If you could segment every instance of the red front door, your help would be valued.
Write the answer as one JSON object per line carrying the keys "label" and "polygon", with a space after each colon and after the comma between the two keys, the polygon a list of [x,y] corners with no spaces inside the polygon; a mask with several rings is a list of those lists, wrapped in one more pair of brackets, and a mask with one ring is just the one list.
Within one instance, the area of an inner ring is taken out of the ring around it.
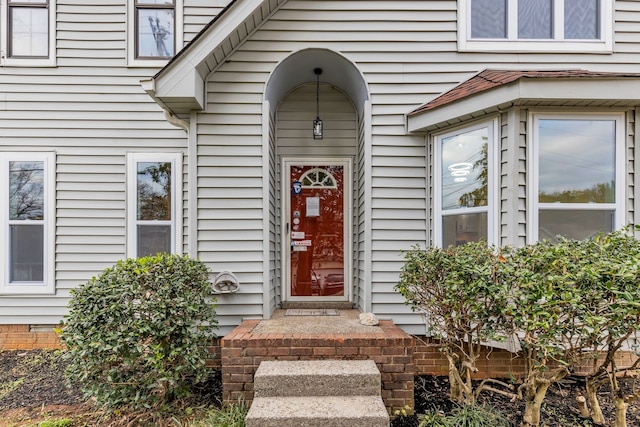
{"label": "red front door", "polygon": [[324,164],[305,164],[289,163],[287,167],[289,178],[289,201],[288,226],[290,251],[289,264],[289,296],[294,297],[323,297],[320,299],[342,299],[346,296],[345,279],[345,175],[346,163],[333,164],[328,162]]}

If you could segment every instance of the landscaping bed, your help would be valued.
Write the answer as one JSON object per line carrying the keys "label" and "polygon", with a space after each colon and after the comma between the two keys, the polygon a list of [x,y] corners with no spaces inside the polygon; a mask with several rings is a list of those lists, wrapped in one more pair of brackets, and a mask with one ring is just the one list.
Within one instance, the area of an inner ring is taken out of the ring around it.
{"label": "landscaping bed", "polygon": [[[89,403],[85,402],[77,391],[66,387],[64,376],[65,362],[60,351],[0,351],[0,427],[37,426],[40,422],[64,419],[69,420],[68,426],[91,426],[108,424],[103,415]],[[589,420],[580,417],[574,397],[585,388],[581,377],[569,377],[551,387],[546,398],[542,413],[542,424],[551,427],[583,427],[594,426]],[[434,410],[448,413],[456,406],[448,398],[448,379],[444,377],[420,376],[415,380],[415,401],[417,414]],[[524,404],[520,401],[513,401],[503,396],[487,392],[480,395],[480,404],[489,405],[505,414],[515,427],[521,423]],[[213,370],[208,383],[193,390],[194,397],[191,403],[193,407],[219,405],[222,392],[219,373]],[[612,399],[606,388],[598,394],[607,419],[611,421],[613,417]],[[392,427],[418,427],[418,416],[399,416],[392,421]],[[640,426],[640,404],[636,402],[628,409],[628,426]],[[622,382],[628,391],[633,385],[633,379],[627,379]],[[168,420],[168,425],[179,425]]]}

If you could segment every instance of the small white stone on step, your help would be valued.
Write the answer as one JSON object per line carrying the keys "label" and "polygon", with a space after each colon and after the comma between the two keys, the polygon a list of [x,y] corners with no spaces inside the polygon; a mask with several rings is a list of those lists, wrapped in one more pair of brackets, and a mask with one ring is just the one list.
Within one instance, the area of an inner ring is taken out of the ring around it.
{"label": "small white stone on step", "polygon": [[359,315],[360,323],[364,325],[373,326],[375,326],[379,324],[379,323],[378,319],[376,315],[372,313],[360,313]]}

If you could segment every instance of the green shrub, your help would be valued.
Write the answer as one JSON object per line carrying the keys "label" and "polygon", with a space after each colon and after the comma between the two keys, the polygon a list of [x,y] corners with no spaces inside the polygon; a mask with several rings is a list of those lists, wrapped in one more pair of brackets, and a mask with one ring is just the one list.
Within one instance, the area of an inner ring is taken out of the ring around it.
{"label": "green shrub", "polygon": [[502,276],[500,267],[504,260],[499,251],[483,242],[471,242],[460,246],[444,248],[433,247],[422,250],[417,247],[405,253],[405,261],[396,290],[403,296],[414,311],[424,314],[430,332],[440,340],[442,351],[449,362],[450,398],[459,403],[473,404],[485,385],[474,388],[471,375],[477,371],[476,361],[480,356],[482,342],[500,339],[511,332],[509,323],[504,320],[502,315],[508,303],[509,282]]}
{"label": "green shrub", "polygon": [[135,410],[149,408],[162,409],[167,403],[186,396],[191,385],[206,379],[205,361],[211,356],[206,349],[217,328],[214,300],[210,295],[209,271],[204,264],[187,256],[162,254],[143,258],[123,260],[74,290],[60,338],[68,349],[66,355],[70,361],[66,374],[68,381],[107,409],[124,408]]}

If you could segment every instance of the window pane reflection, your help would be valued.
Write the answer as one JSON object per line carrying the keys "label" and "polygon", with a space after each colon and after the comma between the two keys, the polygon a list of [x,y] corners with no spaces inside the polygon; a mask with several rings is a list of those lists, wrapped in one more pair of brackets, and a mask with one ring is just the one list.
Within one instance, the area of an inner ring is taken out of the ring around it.
{"label": "window pane reflection", "polygon": [[11,56],[21,56],[44,57],[48,56],[48,37],[49,29],[48,22],[49,14],[48,9],[44,8],[39,8],[11,7]]}
{"label": "window pane reflection", "polygon": [[174,55],[174,9],[138,9],[138,57],[169,57]]}
{"label": "window pane reflection", "polygon": [[522,39],[549,39],[553,38],[552,29],[552,5],[551,0],[518,0],[518,37]]}
{"label": "window pane reflection", "polygon": [[171,220],[171,162],[139,162],[137,165],[137,220]]}
{"label": "window pane reflection", "polygon": [[492,38],[503,39],[507,37],[506,27],[507,29],[506,20],[507,5],[506,0],[472,0],[471,5],[471,38]]}
{"label": "window pane reflection", "polygon": [[138,247],[137,256],[142,257],[151,255],[155,255],[159,253],[171,253],[171,225],[138,225],[138,236],[137,234]]}
{"label": "window pane reflection", "polygon": [[591,40],[600,38],[599,12],[600,4],[600,0],[565,0],[564,7],[564,11],[565,39],[584,39]]}
{"label": "window pane reflection", "polygon": [[473,214],[449,215],[443,217],[443,247],[454,246],[458,246],[468,242],[483,240],[487,240],[487,213],[477,213]]}
{"label": "window pane reflection", "polygon": [[10,235],[10,282],[42,282],[44,278],[44,226],[40,224],[30,224],[28,225],[10,225],[9,229]]}
{"label": "window pane reflection", "polygon": [[484,127],[476,130],[442,139],[442,184],[442,211],[468,207],[487,206],[488,174],[488,128]]}
{"label": "window pane reflection", "polygon": [[554,242],[558,240],[556,236],[560,235],[570,239],[583,240],[594,236],[600,232],[605,233],[613,231],[614,215],[614,210],[539,210],[539,225],[538,236],[539,240],[548,240]]}
{"label": "window pane reflection", "polygon": [[11,161],[9,164],[9,220],[44,220],[44,162],[37,162]]}
{"label": "window pane reflection", "polygon": [[539,203],[561,202],[566,203],[615,203],[615,122],[611,120],[595,120],[541,119],[539,123]]}

